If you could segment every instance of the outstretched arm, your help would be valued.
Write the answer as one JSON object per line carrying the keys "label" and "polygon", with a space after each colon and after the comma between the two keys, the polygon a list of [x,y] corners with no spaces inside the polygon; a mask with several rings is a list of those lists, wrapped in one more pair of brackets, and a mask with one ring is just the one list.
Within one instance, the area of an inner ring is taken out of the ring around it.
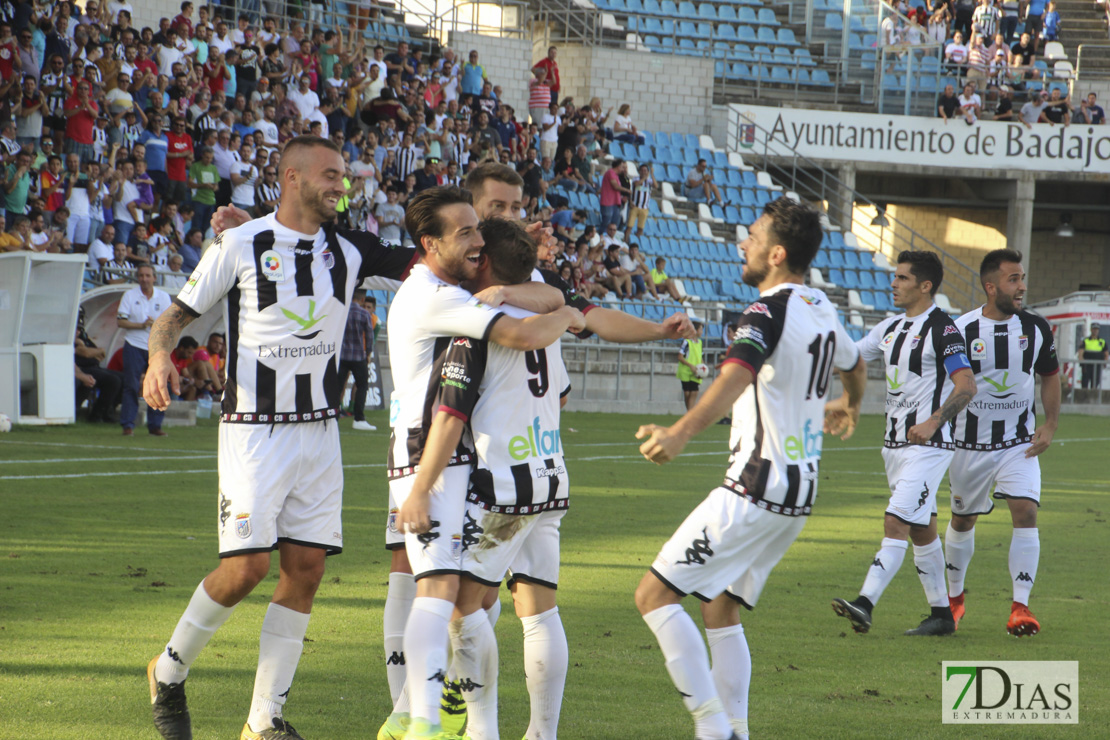
{"label": "outstretched arm", "polygon": [[603,339],[610,342],[627,343],[654,341],[665,339],[694,338],[695,333],[689,318],[683,313],[674,314],[658,324],[633,316],[622,311],[597,307],[586,314],[587,329],[595,333]]}
{"label": "outstretched arm", "polygon": [[171,401],[166,386],[176,395],[180,395],[180,378],[170,358],[170,353],[176,345],[184,327],[191,323],[193,317],[179,305],[171,304],[169,308],[157,319],[151,328],[149,339],[149,362],[143,385],[143,397],[151,407],[158,410],[165,410]]}
{"label": "outstretched arm", "polygon": [[695,406],[670,428],[652,424],[641,426],[636,433],[636,439],[648,438],[639,448],[646,459],[661,465],[677,457],[691,438],[726,415],[736,400],[754,381],[753,373],[743,364],[731,362],[723,366],[717,379],[701,397]]}

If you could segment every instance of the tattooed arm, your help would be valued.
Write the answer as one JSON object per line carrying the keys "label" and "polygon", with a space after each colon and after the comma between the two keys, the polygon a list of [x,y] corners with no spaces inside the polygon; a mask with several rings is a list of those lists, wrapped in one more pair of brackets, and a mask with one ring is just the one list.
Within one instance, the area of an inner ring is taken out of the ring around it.
{"label": "tattooed arm", "polygon": [[954,386],[953,390],[939,410],[933,413],[926,421],[911,428],[907,433],[907,439],[912,444],[923,444],[929,441],[940,427],[955,418],[967,405],[976,394],[977,389],[974,375],[970,369],[964,368],[959,370],[951,376]]}
{"label": "tattooed arm", "polygon": [[149,361],[143,387],[143,395],[149,406],[158,410],[165,410],[170,402],[170,396],[167,390],[167,384],[174,395],[180,395],[180,379],[169,353],[176,347],[181,331],[193,320],[193,316],[176,303],[172,303],[168,309],[157,319],[151,328],[149,338]]}

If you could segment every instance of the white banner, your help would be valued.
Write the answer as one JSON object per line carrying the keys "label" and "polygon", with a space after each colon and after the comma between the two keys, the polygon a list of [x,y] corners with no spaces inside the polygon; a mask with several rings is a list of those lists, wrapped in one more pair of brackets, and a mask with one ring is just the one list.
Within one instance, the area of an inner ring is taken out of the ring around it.
{"label": "white banner", "polygon": [[981,121],[969,126],[963,119],[949,120],[922,117],[798,109],[788,109],[732,104],[729,125],[729,144],[744,153],[790,156],[796,153],[812,159],[984,169],[1010,169],[1054,172],[1110,173],[1110,125],[1093,126],[1077,124],[1067,126],[1038,123],[1029,128],[1020,123]]}

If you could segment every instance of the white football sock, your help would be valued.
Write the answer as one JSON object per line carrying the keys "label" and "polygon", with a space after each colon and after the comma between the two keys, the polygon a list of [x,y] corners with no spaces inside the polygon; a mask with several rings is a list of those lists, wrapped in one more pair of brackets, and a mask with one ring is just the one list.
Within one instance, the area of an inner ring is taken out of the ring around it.
{"label": "white football sock", "polygon": [[271,727],[273,717],[282,717],[282,709],[288,695],[303,648],[303,642],[311,614],[301,613],[271,602],[268,607],[263,623],[260,636],[260,654],[248,724],[256,732]]}
{"label": "white football sock", "polygon": [[1013,586],[1013,600],[1017,602],[1028,606],[1030,595],[1036,578],[1039,561],[1040,544],[1039,539],[1039,530],[1035,528],[1015,528],[1013,532],[1011,545],[1009,553],[1009,568]]}
{"label": "white football sock", "polygon": [[666,667],[687,708],[694,717],[696,736],[701,740],[726,740],[732,736],[732,730],[717,693],[711,673],[705,644],[697,627],[681,605],[673,604],[653,610],[642,617],[657,638],[666,663]]}
{"label": "white football sock", "polygon": [[931,607],[943,607],[950,606],[945,581],[945,560],[941,541],[939,537],[929,544],[924,546],[914,545],[914,563],[928,602]]}
{"label": "white football sock", "polygon": [[453,609],[453,603],[442,599],[418,596],[414,599],[405,632],[404,645],[408,675],[407,692],[411,717],[423,719],[434,725],[439,726],[439,708],[448,657],[448,625]]}
{"label": "white football sock", "polygon": [[501,614],[502,606],[499,597],[486,611],[491,627],[495,628]]}
{"label": "white football sock", "polygon": [[750,653],[742,625],[737,625],[718,629],[706,629],[706,634],[712,660],[712,668],[711,672],[716,688],[732,727],[737,730],[738,723],[742,721],[746,733],[748,706],[748,698],[752,666]]}
{"label": "white football sock", "polygon": [[[390,573],[388,589],[383,614],[383,630],[385,661],[388,684],[395,711],[408,712],[407,699],[403,698],[406,674],[405,656],[403,643],[405,628],[416,591],[415,581],[411,573]],[[406,705],[402,708],[397,708],[400,701]]]}
{"label": "white football sock", "polygon": [[205,590],[202,582],[198,586],[157,663],[154,671],[157,680],[168,684],[179,683],[185,679],[193,662],[218,628],[229,618],[235,607],[224,607],[210,598]]}
{"label": "white football sock", "polygon": [[524,634],[524,662],[526,683],[530,698],[530,721],[525,737],[529,740],[556,740],[562,702],[569,661],[569,654],[566,636],[557,607],[537,615],[521,618]]}
{"label": "white football sock", "polygon": [[450,640],[453,651],[452,664],[457,671],[460,690],[467,703],[467,737],[473,740],[498,740],[497,704],[498,651],[494,633],[487,613],[480,609],[471,614],[451,622],[449,628]]}
{"label": "white football sock", "polygon": [[975,532],[974,527],[966,532],[960,532],[953,529],[950,521],[945,535],[944,548],[948,581],[948,592],[951,597],[958,597],[965,589],[965,582],[966,574],[974,553],[975,545]]}
{"label": "white football sock", "polygon": [[902,563],[908,547],[908,541],[888,538],[884,538],[864,581],[860,594],[868,599],[873,605],[877,605],[879,599],[884,591],[896,574]]}

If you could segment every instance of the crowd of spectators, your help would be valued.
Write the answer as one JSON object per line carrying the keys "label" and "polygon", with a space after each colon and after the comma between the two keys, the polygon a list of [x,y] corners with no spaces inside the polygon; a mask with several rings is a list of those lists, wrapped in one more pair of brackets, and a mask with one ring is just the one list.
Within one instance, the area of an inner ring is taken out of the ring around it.
{"label": "crowd of spectators", "polygon": [[[200,258],[214,209],[231,204],[259,217],[274,210],[280,197],[279,155],[286,140],[301,134],[316,134],[336,141],[347,163],[348,196],[339,203],[339,222],[378,232],[385,239],[404,244],[404,206],[415,193],[438,184],[459,184],[471,168],[489,161],[513,166],[525,181],[522,216],[547,219],[567,205],[567,191],[598,195],[602,220],[586,242],[596,251],[609,226],[622,227],[631,198],[638,202],[631,212],[642,235],[655,182],[649,166],[630,179],[622,163],[604,164],[610,142],[643,143],[628,103],[606,108],[598,97],[581,103],[563,94],[555,46],[532,70],[528,112],[513,110],[472,49],[464,60],[444,46],[431,58],[425,48],[402,41],[389,50],[365,36],[362,12],[343,30],[322,27],[311,2],[285,16],[231,15],[224,6],[181,3],[179,16],[159,19],[158,28],[135,28],[130,2],[89,0],[83,10],[74,3],[0,2],[0,155],[3,159],[0,223],[0,249],[87,253],[89,284],[131,282],[137,265],[153,265],[162,288],[179,289]],[[604,278],[601,257],[586,261],[583,278],[620,295],[643,294],[648,268],[613,267]],[[570,248],[567,261],[578,262],[578,252]],[[698,182],[705,193],[720,192]]]}

